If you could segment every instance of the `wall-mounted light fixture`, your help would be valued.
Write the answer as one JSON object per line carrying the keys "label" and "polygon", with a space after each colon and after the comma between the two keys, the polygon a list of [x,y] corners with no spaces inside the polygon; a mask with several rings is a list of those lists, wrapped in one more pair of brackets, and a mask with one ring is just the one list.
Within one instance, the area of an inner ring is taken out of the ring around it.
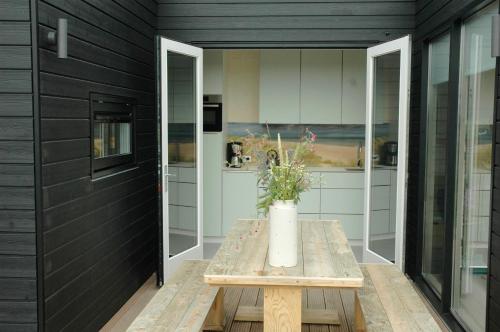
{"label": "wall-mounted light fixture", "polygon": [[58,18],[57,31],[52,31],[48,33],[48,42],[52,45],[57,45],[57,54],[58,58],[65,59],[67,58],[67,38],[68,28],[67,19],[63,18]]}
{"label": "wall-mounted light fixture", "polygon": [[491,53],[492,57],[500,57],[500,15],[496,15],[492,17],[492,30]]}

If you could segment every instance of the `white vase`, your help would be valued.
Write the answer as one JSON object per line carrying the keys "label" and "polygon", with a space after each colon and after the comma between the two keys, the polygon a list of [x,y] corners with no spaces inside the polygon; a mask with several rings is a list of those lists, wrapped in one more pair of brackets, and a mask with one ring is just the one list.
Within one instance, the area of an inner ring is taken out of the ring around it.
{"label": "white vase", "polygon": [[269,262],[271,266],[278,267],[292,267],[297,265],[297,207],[293,200],[286,201],[276,201],[269,207]]}

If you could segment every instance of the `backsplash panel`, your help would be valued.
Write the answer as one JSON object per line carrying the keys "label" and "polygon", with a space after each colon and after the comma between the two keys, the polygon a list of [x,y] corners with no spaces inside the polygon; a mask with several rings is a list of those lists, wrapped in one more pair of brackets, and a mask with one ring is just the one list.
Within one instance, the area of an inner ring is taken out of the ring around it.
{"label": "backsplash panel", "polygon": [[[317,135],[317,140],[314,147],[314,151],[305,159],[307,166],[318,167],[352,167],[357,165],[358,159],[358,148],[361,143],[362,147],[360,158],[364,159],[365,125],[312,125],[270,124],[270,125],[254,123],[228,123],[226,137],[227,142],[236,141],[243,142],[243,154],[251,156],[254,165],[256,162],[256,140],[264,135],[270,135],[272,140],[276,140],[279,132],[286,149],[292,149],[308,129]],[[388,134],[388,125],[383,124],[378,126],[376,131],[380,138],[381,145],[385,141]]]}

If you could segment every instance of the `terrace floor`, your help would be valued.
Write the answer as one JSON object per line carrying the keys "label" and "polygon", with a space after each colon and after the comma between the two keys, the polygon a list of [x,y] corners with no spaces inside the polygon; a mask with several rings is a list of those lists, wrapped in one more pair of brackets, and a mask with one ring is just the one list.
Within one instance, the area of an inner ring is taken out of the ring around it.
{"label": "terrace floor", "polygon": [[[306,289],[302,295],[303,306],[312,309],[330,308],[338,310],[341,325],[323,325],[303,324],[302,331],[309,332],[354,332],[354,292],[350,290],[316,289]],[[225,292],[225,304],[226,322],[225,331],[232,332],[255,332],[263,330],[262,323],[234,321],[234,316],[239,305],[262,305],[263,301],[263,293],[262,289],[254,288],[228,288]],[[125,331],[135,318],[146,305],[156,292],[156,277],[153,275],[105,326],[101,331],[110,332],[121,332]],[[448,330],[441,322],[439,318],[435,315],[444,332]]]}

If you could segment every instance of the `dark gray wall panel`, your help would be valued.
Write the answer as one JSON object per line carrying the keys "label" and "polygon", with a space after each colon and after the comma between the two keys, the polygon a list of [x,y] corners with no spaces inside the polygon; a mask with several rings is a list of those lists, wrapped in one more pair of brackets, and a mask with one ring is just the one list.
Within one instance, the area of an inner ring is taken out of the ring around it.
{"label": "dark gray wall panel", "polygon": [[35,331],[37,324],[36,233],[35,228],[34,149],[34,128],[32,82],[32,58],[30,14],[30,0],[2,0],[0,4],[0,331]]}
{"label": "dark gray wall panel", "polygon": [[2,0],[0,3],[0,21],[30,21],[30,5],[29,0]]}
{"label": "dark gray wall panel", "polygon": [[[71,331],[98,330],[156,269],[157,204],[156,199],[156,151],[148,148],[156,146],[154,51],[154,36],[156,29],[156,3],[146,0],[109,1],[97,0],[38,0],[40,78],[41,150],[42,166],[43,244],[45,327],[48,331],[66,330]],[[90,129],[91,125],[89,96],[93,92],[133,98],[138,102],[137,125],[137,165],[130,170],[97,180],[92,180],[90,165],[91,146]],[[68,59],[57,59],[55,47],[44,42],[44,36],[57,27],[57,17],[68,18]]]}
{"label": "dark gray wall panel", "polygon": [[160,0],[158,8],[158,30],[160,34],[178,40],[206,47],[366,47],[382,41],[390,40],[413,32],[415,7],[414,1],[327,1],[312,2],[295,0],[291,1],[248,1],[234,0],[214,1],[200,0],[184,1]]}

